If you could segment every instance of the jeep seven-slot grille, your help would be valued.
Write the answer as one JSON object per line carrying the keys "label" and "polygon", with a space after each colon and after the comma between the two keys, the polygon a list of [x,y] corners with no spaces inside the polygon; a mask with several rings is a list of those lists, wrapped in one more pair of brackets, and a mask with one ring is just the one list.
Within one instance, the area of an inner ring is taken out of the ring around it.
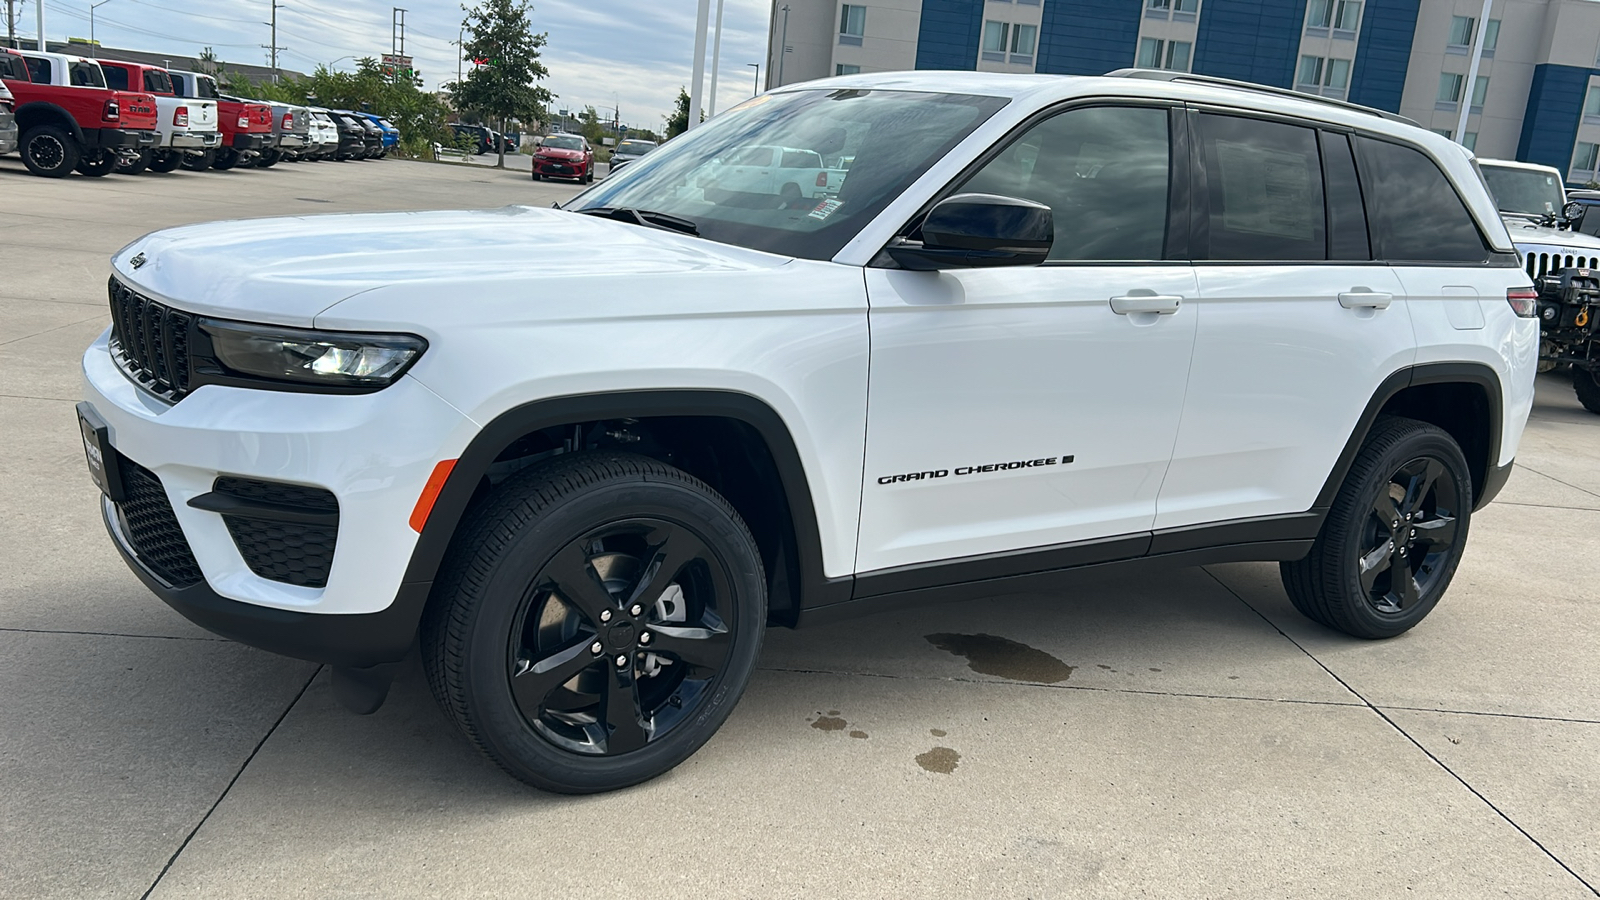
{"label": "jeep seven-slot grille", "polygon": [[124,456],[118,461],[123,483],[124,500],[117,506],[128,542],[146,568],[174,587],[181,588],[199,583],[203,577],[172,508],[160,479],[153,473]]}
{"label": "jeep seven-slot grille", "polygon": [[1593,268],[1600,267],[1600,256],[1564,255],[1558,253],[1538,252],[1530,252],[1525,253],[1524,267],[1531,278],[1538,278],[1545,275],[1552,275],[1565,268]]}
{"label": "jeep seven-slot grille", "polygon": [[113,278],[108,284],[112,322],[111,352],[119,367],[142,387],[172,402],[176,402],[187,394],[190,384],[189,336],[194,317],[140,295]]}
{"label": "jeep seven-slot grille", "polygon": [[[225,476],[217,478],[213,488],[216,493],[276,509],[262,510],[260,506],[240,508],[236,513],[223,513],[223,520],[243,559],[252,572],[265,579],[307,587],[326,587],[334,555],[338,528],[338,501],[332,493],[321,488]],[[286,521],[286,514],[296,514],[304,521]]]}

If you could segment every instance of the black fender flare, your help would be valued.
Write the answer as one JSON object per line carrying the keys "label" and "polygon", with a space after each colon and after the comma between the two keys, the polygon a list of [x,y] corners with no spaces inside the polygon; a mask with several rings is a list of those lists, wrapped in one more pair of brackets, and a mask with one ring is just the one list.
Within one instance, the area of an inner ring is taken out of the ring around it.
{"label": "black fender flare", "polygon": [[402,593],[416,594],[435,579],[478,485],[498,455],[519,438],[533,431],[581,422],[625,418],[652,418],[674,416],[716,417],[737,420],[753,428],[765,442],[778,471],[792,521],[798,559],[800,607],[805,608],[848,599],[853,578],[828,579],[824,574],[819,526],[805,469],[787,424],[771,406],[750,394],[721,390],[643,390],[542,399],[511,408],[484,426],[461,453],[427,517],[403,579]]}
{"label": "black fender flare", "polygon": [[22,133],[41,122],[34,121],[25,126],[21,124],[26,120],[42,117],[54,120],[68,129],[76,141],[81,145],[87,145],[83,131],[69,112],[55,103],[39,100],[20,105],[13,113]]}
{"label": "black fender flare", "polygon": [[1314,503],[1314,510],[1325,513],[1330,507],[1360,449],[1385,406],[1402,391],[1410,387],[1433,384],[1465,383],[1480,387],[1485,391],[1490,422],[1483,477],[1474,486],[1475,507],[1481,508],[1501,486],[1492,482],[1498,466],[1504,418],[1504,397],[1499,376],[1488,364],[1473,362],[1438,362],[1414,365],[1394,372],[1381,383],[1370,399]]}

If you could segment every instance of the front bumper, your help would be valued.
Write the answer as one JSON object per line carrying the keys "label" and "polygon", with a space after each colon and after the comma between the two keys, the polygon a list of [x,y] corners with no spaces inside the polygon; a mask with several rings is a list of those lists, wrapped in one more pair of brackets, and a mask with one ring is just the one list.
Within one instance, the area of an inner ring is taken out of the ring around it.
{"label": "front bumper", "polygon": [[[203,580],[183,589],[168,587],[124,548],[124,555],[157,594],[195,621],[224,635],[282,653],[310,658],[312,650],[296,653],[279,643],[280,632],[260,623],[302,622],[296,616],[345,619],[383,613],[416,588],[401,585],[418,537],[408,520],[435,463],[456,456],[478,429],[470,420],[409,376],[375,394],[344,396],[202,386],[175,405],[166,404],[133,384],[114,364],[104,334],[84,353],[85,400],[106,424],[114,451],[156,476]],[[250,568],[219,513],[190,506],[188,501],[212,491],[218,477],[223,475],[323,488],[336,495],[339,511],[335,549],[325,588],[305,587],[259,576]],[[229,621],[251,623],[243,634]],[[310,625],[283,626],[299,633]],[[337,631],[349,625],[316,625]]]}
{"label": "front bumper", "polygon": [[552,160],[535,157],[532,164],[534,173],[553,177],[574,178],[583,178],[588,168],[584,162],[571,162],[556,160]]}
{"label": "front bumper", "polygon": [[225,138],[224,143],[236,150],[245,151],[258,151],[269,149],[274,146],[274,135],[267,133],[236,133],[229,137]]}
{"label": "front bumper", "polygon": [[214,149],[222,144],[222,136],[220,132],[185,132],[173,134],[170,145],[172,148],[183,149]]}

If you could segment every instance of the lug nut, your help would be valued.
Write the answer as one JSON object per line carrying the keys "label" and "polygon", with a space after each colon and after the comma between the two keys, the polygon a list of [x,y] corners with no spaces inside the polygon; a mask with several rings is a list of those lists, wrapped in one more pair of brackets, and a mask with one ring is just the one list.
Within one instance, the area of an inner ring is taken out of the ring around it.
{"label": "lug nut", "polygon": [[603,610],[599,616],[601,623],[607,623],[612,620],[613,615],[611,611],[607,610]]}
{"label": "lug nut", "polygon": [[642,614],[643,610],[642,606],[638,604],[634,604],[630,609],[630,614],[636,617]]}
{"label": "lug nut", "polygon": [[650,632],[643,632],[639,638],[639,643],[644,644],[649,644],[653,638]]}
{"label": "lug nut", "polygon": [[591,651],[594,655],[598,655],[602,653],[604,648],[602,642],[596,641],[591,644]]}
{"label": "lug nut", "polygon": [[616,658],[616,664],[619,668],[626,667],[628,663],[628,659],[626,655],[618,655]]}

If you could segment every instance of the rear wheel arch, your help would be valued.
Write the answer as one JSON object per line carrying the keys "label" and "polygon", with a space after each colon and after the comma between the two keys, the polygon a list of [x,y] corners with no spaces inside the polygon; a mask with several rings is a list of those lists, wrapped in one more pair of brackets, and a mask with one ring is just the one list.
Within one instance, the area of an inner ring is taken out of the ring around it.
{"label": "rear wheel arch", "polygon": [[1352,464],[1381,415],[1401,416],[1433,424],[1447,432],[1459,445],[1468,462],[1476,505],[1481,507],[1492,472],[1498,467],[1503,419],[1503,393],[1500,378],[1487,364],[1468,362],[1442,362],[1417,365],[1392,373],[1374,392],[1313,506],[1324,511],[1330,507]]}
{"label": "rear wheel arch", "polygon": [[438,496],[419,537],[403,581],[409,584],[433,582],[469,514],[492,492],[491,468],[553,451],[559,434],[566,444],[586,445],[597,435],[605,447],[651,456],[680,468],[711,485],[742,515],[761,547],[768,574],[771,620],[793,625],[801,608],[848,599],[849,579],[829,581],[823,573],[819,525],[806,472],[787,424],[769,404],[751,395],[728,391],[675,390],[626,392],[539,400],[510,409],[486,425],[462,452]]}
{"label": "rear wheel arch", "polygon": [[53,103],[42,101],[35,101],[19,106],[13,114],[20,133],[25,134],[29,129],[42,125],[54,125],[68,131],[81,146],[85,143],[84,134],[74,118],[63,108]]}

